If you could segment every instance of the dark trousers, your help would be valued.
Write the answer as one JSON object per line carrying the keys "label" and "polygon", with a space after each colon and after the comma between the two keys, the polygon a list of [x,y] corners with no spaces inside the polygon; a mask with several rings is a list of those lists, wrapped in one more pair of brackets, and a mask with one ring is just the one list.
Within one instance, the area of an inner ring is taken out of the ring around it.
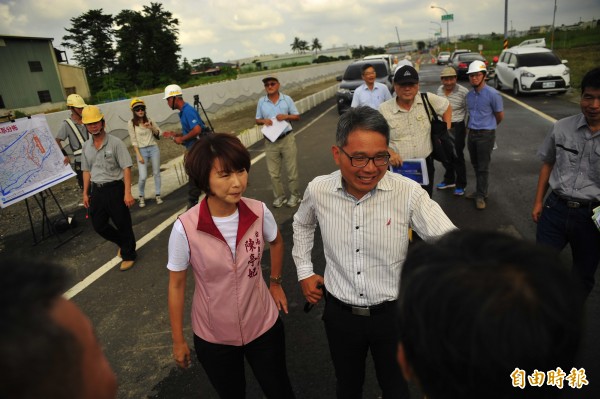
{"label": "dark trousers", "polygon": [[596,227],[591,217],[593,213],[592,207],[569,208],[566,202],[560,199],[555,193],[551,193],[546,200],[537,227],[536,239],[537,243],[552,247],[560,251],[570,243],[573,260],[573,274],[582,282],[586,295],[590,293],[595,283],[594,276],[600,261],[600,232]]}
{"label": "dark trousers", "polygon": [[432,155],[429,155],[429,156],[425,158],[426,164],[428,170],[428,174],[429,184],[421,187],[427,191],[428,194],[431,199],[432,197],[434,182],[434,177],[435,173],[434,164],[434,160]]}
{"label": "dark trousers", "polygon": [[443,165],[445,169],[444,182],[450,184],[456,184],[456,188],[465,188],[467,183],[466,172],[466,167],[464,155],[464,151],[466,135],[466,130],[464,121],[452,123],[452,129],[449,130],[449,135],[455,149],[455,157],[448,162],[444,162]]}
{"label": "dark trousers", "polygon": [[[187,209],[190,209],[198,203],[200,195],[202,194],[202,190],[193,182],[191,178],[187,177],[189,178],[188,185],[188,204]],[[184,154],[183,162],[185,163],[186,157],[189,152],[193,146],[188,148]]]}
{"label": "dark trousers", "polygon": [[[93,227],[96,232],[105,239],[118,245],[121,250],[121,255],[123,260],[135,260],[136,256],[136,242],[132,226],[131,216],[128,208],[124,202],[124,185],[122,181],[113,185],[102,187],[97,187],[92,184],[92,188],[89,212]],[[111,220],[114,225],[111,225]]]}
{"label": "dark trousers", "polygon": [[476,180],[476,197],[480,198],[484,198],[488,196],[489,176],[489,171],[491,160],[491,156],[495,141],[495,132],[493,131],[480,132],[469,130],[467,145],[473,167],[475,172]]}
{"label": "dark trousers", "polygon": [[295,397],[288,377],[285,354],[285,342],[283,322],[279,318],[274,326],[261,336],[248,344],[241,346],[222,345],[207,342],[194,334],[194,341],[196,354],[214,388],[222,399],[238,399],[245,398],[245,389],[246,385],[244,367],[244,356],[249,363],[258,382],[267,398],[274,399],[286,399]]}
{"label": "dark trousers", "polygon": [[74,162],[74,168],[76,175],[77,180],[79,188],[82,189],[83,189],[83,173],[81,167],[81,162],[75,161]]}
{"label": "dark trousers", "polygon": [[336,391],[338,399],[361,399],[365,374],[365,361],[369,349],[373,358],[377,379],[382,392],[383,399],[410,398],[407,384],[403,377],[397,361],[397,328],[395,320],[395,306],[391,306],[376,315],[366,316],[355,315],[348,311],[341,308],[330,299],[326,303],[323,318],[336,377]]}

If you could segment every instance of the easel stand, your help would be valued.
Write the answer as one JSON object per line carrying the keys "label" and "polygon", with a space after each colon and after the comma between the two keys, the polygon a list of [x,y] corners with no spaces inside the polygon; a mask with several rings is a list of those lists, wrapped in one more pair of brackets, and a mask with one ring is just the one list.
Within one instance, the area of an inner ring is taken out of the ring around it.
{"label": "easel stand", "polygon": [[36,235],[36,231],[28,199],[25,199],[29,221],[33,237],[33,244],[34,246],[51,236],[55,236],[59,242],[55,249],[61,246],[73,238],[79,235],[81,231],[76,232],[70,231],[71,229],[69,226],[70,236],[65,239],[63,239],[50,220],[47,208],[47,199],[52,198],[58,209],[62,218],[70,225],[70,221],[50,188],[49,188],[34,195],[33,197],[41,212],[41,231],[40,238]]}

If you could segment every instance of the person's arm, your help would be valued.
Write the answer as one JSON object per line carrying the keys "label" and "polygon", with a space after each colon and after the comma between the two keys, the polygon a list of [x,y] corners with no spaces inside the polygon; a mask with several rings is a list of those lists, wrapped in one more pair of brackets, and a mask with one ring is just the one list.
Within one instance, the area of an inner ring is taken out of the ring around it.
{"label": "person's arm", "polygon": [[[270,243],[271,271],[271,277],[281,277],[282,273],[284,252],[284,243],[280,232],[278,231],[275,240]],[[270,281],[269,286],[269,290],[273,298],[278,309],[284,311],[287,315],[288,311],[288,305],[286,296],[280,283]]]}
{"label": "person's arm", "polygon": [[55,139],[61,151],[64,156],[64,161],[63,159],[64,165],[68,165],[70,162],[69,158],[66,152],[62,146],[62,141],[59,139],[57,138]]}
{"label": "person's arm", "polygon": [[134,148],[134,151],[136,155],[137,161],[142,164],[144,164],[144,160],[139,150],[139,147],[137,139],[137,133],[135,127],[135,126],[131,120],[128,123],[128,131],[132,147]]}
{"label": "person's arm", "polygon": [[83,203],[85,208],[89,208],[90,204],[89,191],[91,180],[91,175],[89,171],[87,170],[83,170],[82,174],[83,178]]}
{"label": "person's arm", "polygon": [[279,114],[275,117],[279,121],[299,121],[300,119],[300,115],[293,101],[289,96],[285,95],[282,94],[283,99],[286,104],[287,104],[288,108],[288,113],[286,114]]}
{"label": "person's arm", "polygon": [[123,169],[124,175],[124,190],[125,188],[124,202],[127,207],[131,207],[135,204],[135,200],[132,195],[131,190],[131,167],[127,167]]}
{"label": "person's arm", "polygon": [[535,223],[539,221],[543,208],[543,201],[549,186],[549,178],[554,166],[554,164],[544,162],[540,170],[537,186],[533,209],[532,212],[532,218]]}
{"label": "person's arm", "polygon": [[504,112],[502,111],[500,112],[495,112],[494,115],[496,120],[496,124],[499,125],[504,118]]}
{"label": "person's arm", "polygon": [[430,198],[426,191],[419,187],[411,188],[413,191],[412,195],[409,195],[410,201],[409,206],[411,213],[410,222],[414,229],[424,241],[431,242],[451,231],[457,229],[456,227],[440,207],[439,204]]}
{"label": "person's arm", "polygon": [[180,136],[176,137],[173,138],[174,142],[178,144],[182,144],[185,141],[191,140],[202,133],[202,128],[200,124],[198,124],[189,132],[185,135],[184,135],[180,133]]}
{"label": "person's arm", "polygon": [[296,121],[300,120],[300,115],[288,114],[278,114],[276,118],[279,121]]}
{"label": "person's arm", "polygon": [[184,337],[183,328],[184,312],[185,290],[187,270],[181,271],[169,271],[168,305],[172,336],[173,346],[173,356],[178,366],[184,368],[190,367],[190,350]]}
{"label": "person's arm", "polygon": [[446,110],[442,115],[442,119],[446,122],[448,130],[449,129],[451,129],[452,119],[452,108],[450,104],[448,104],[448,106]]}

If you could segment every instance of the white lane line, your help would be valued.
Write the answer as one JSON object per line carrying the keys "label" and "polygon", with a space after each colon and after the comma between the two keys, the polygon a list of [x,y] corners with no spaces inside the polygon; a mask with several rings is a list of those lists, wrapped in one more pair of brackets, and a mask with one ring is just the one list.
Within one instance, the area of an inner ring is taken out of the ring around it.
{"label": "white lane line", "polygon": [[526,109],[551,122],[551,123],[555,123],[557,120],[542,112],[513,97],[507,95],[499,91],[500,95],[501,95],[511,101],[512,101]]}
{"label": "white lane line", "polygon": [[[67,299],[71,299],[93,283],[114,267],[120,263],[121,259],[118,257],[114,257],[91,274],[68,290],[63,296]],[[184,207],[177,211],[135,243],[138,251],[141,248],[167,228],[173,225],[178,216],[187,209]],[[296,131],[295,135],[299,134],[315,123],[330,111],[336,107],[336,104],[326,110],[321,114],[297,132]],[[252,165],[264,158],[265,154],[263,152],[251,160]]]}

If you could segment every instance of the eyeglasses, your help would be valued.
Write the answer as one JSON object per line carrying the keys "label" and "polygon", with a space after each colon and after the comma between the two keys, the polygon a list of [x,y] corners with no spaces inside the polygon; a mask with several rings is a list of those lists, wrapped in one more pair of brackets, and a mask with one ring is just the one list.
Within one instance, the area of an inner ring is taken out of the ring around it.
{"label": "eyeglasses", "polygon": [[275,82],[268,82],[264,84],[264,87],[272,87],[277,85],[279,83]]}
{"label": "eyeglasses", "polygon": [[140,106],[138,107],[134,107],[133,110],[134,112],[145,111],[146,108],[144,106]]}
{"label": "eyeglasses", "polygon": [[367,166],[369,161],[373,161],[374,166],[386,166],[389,162],[390,154],[388,153],[377,155],[373,157],[369,157],[362,155],[355,156],[351,156],[347,153],[342,148],[338,146],[338,147],[350,160],[352,166],[354,167],[363,168]]}

